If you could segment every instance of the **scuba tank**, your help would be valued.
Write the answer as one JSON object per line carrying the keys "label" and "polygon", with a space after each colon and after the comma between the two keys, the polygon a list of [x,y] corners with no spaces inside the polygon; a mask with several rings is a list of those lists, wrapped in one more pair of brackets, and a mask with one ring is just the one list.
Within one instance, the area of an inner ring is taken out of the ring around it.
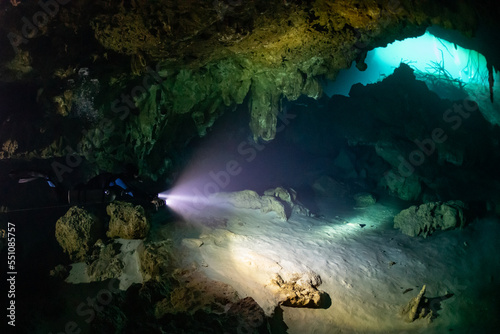
{"label": "scuba tank", "polygon": [[81,189],[67,190],[67,204],[72,205],[82,204],[97,203],[109,203],[116,199],[116,193],[109,189],[87,189],[83,188]]}

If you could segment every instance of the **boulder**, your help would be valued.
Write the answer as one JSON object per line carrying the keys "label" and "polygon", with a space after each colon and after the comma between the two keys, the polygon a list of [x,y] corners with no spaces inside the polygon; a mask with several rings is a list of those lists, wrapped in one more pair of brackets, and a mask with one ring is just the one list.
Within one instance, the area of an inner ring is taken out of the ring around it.
{"label": "boulder", "polygon": [[74,262],[82,262],[86,260],[87,255],[91,248],[98,239],[99,233],[99,227],[95,217],[85,210],[75,206],[70,208],[65,215],[57,220],[56,224],[55,235],[58,242],[63,249],[63,251],[69,255],[70,259]]}
{"label": "boulder", "polygon": [[376,203],[376,199],[373,195],[369,193],[364,192],[362,193],[358,193],[353,196],[353,198],[355,201],[355,207],[358,208],[363,208],[368,207],[375,204]]}
{"label": "boulder", "polygon": [[110,217],[109,228],[106,234],[111,238],[136,239],[142,239],[146,237],[150,229],[150,225],[145,215],[144,207],[138,205],[134,207],[131,203],[117,201],[109,204],[107,207],[107,213]]}
{"label": "boulder", "polygon": [[458,227],[462,228],[466,222],[464,212],[466,205],[460,201],[450,201],[446,202],[434,202],[423,204],[419,206],[413,206],[400,212],[394,219],[394,228],[398,228],[405,234],[411,236],[420,236],[427,237],[437,230],[446,230],[453,229]]}
{"label": "boulder", "polygon": [[317,288],[322,283],[320,277],[315,274],[306,274],[296,273],[294,274],[288,275],[289,277],[284,278],[280,275],[276,274],[271,283],[271,288],[278,297],[279,303],[281,305],[295,307],[299,307],[318,308],[323,306],[327,295],[323,292],[319,291]]}

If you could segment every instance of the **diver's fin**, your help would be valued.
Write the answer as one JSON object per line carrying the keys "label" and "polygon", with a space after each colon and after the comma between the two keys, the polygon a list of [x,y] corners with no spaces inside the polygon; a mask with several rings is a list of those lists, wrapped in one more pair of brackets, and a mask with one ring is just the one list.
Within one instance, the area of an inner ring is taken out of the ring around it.
{"label": "diver's fin", "polygon": [[9,174],[10,177],[18,181],[18,183],[26,183],[39,179],[44,179],[48,181],[50,186],[54,186],[47,175],[39,172],[33,171],[11,171]]}

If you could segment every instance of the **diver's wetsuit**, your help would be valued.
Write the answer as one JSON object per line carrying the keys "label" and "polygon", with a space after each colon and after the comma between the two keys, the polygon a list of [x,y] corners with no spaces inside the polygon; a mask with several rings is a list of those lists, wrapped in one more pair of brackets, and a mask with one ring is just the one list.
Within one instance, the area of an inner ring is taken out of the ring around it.
{"label": "diver's wetsuit", "polygon": [[20,183],[25,183],[30,182],[36,179],[42,179],[46,181],[60,204],[78,205],[108,203],[116,199],[132,202],[144,205],[153,205],[157,208],[164,205],[164,201],[160,200],[154,195],[149,194],[139,187],[140,181],[133,173],[126,173],[119,175],[108,173],[103,173],[89,180],[87,183],[78,185],[69,190],[61,185],[52,181],[50,177],[42,173],[29,171],[12,171],[9,175]]}
{"label": "diver's wetsuit", "polygon": [[151,195],[146,192],[137,186],[135,185],[140,182],[137,178],[131,178],[124,175],[116,175],[109,173],[103,173],[89,180],[86,184],[79,185],[67,192],[67,198],[61,199],[69,204],[77,203],[81,204],[90,203],[105,203],[110,202],[116,199],[120,199],[138,203],[141,204],[151,203],[156,199],[156,195]]}

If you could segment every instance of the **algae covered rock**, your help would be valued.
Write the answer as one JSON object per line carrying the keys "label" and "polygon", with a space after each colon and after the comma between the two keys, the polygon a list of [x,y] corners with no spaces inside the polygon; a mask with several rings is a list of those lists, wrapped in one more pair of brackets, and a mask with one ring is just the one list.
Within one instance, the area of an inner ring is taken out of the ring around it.
{"label": "algae covered rock", "polygon": [[413,206],[400,212],[394,219],[394,227],[400,229],[405,234],[411,236],[420,236],[427,237],[437,230],[447,230],[465,226],[466,222],[464,212],[466,205],[460,201],[450,201],[446,202],[435,202],[423,204],[419,206]]}
{"label": "algae covered rock", "polygon": [[145,215],[144,207],[138,205],[134,206],[130,203],[117,201],[109,204],[107,207],[107,213],[110,217],[109,228],[106,234],[111,238],[136,239],[141,239],[146,237],[150,229],[150,225]]}
{"label": "algae covered rock", "polygon": [[376,197],[369,193],[364,192],[362,193],[358,193],[353,196],[353,198],[355,201],[355,207],[358,208],[363,208],[371,206],[375,204],[376,202]]}
{"label": "algae covered rock", "polygon": [[67,253],[72,261],[78,262],[85,261],[87,254],[98,238],[99,232],[99,227],[95,217],[83,209],[75,206],[70,208],[64,216],[58,219],[56,226],[55,235],[58,242],[63,249],[65,253]]}

